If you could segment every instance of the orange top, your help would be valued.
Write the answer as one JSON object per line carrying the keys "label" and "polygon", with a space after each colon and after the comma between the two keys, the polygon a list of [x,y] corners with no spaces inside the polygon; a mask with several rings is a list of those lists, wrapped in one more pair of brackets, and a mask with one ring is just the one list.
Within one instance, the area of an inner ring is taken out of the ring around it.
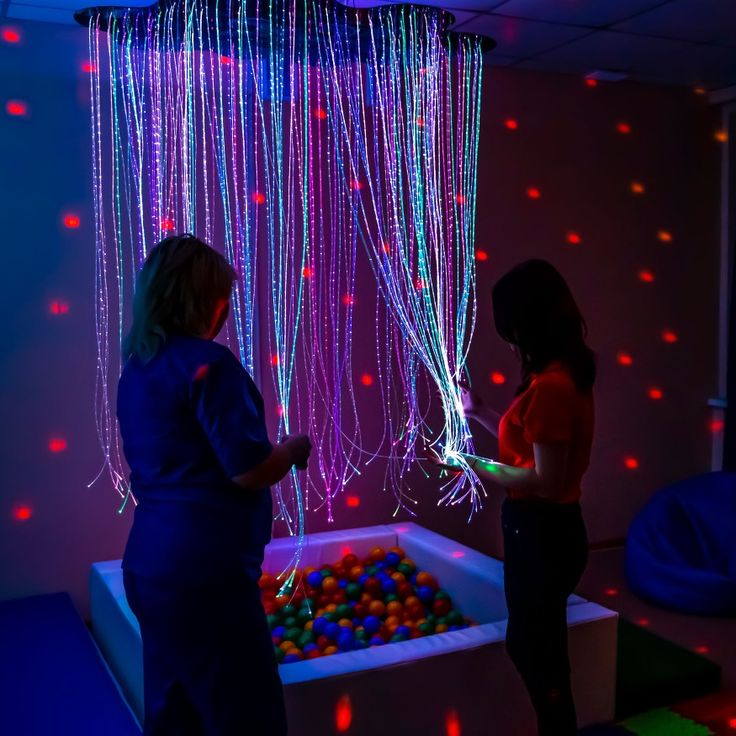
{"label": "orange top", "polygon": [[[499,427],[499,462],[516,467],[534,467],[533,443],[550,444],[565,443],[568,447],[567,463],[563,488],[560,497],[554,500],[560,503],[571,503],[579,500],[581,479],[589,464],[594,424],[594,405],[592,391],[580,392],[575,385],[568,371],[559,363],[554,363],[540,373],[535,375],[528,388],[517,397],[501,420]],[[514,499],[527,497],[522,491],[509,489],[509,497]]]}

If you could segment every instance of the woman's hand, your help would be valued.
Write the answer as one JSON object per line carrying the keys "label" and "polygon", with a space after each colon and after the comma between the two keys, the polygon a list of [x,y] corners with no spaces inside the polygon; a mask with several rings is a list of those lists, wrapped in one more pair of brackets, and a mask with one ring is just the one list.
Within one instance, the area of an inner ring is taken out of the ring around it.
{"label": "woman's hand", "polygon": [[452,472],[460,472],[461,470],[460,466],[446,464],[436,452],[430,447],[424,447],[424,458],[440,469]]}
{"label": "woman's hand", "polygon": [[312,448],[311,441],[307,435],[298,435],[288,435],[282,439],[281,443],[287,450],[293,465],[298,469],[303,470],[307,469],[308,465],[308,461]]}
{"label": "woman's hand", "polygon": [[482,399],[467,383],[461,381],[457,384],[460,390],[462,406],[466,417],[473,418],[477,418],[482,414],[484,406]]}

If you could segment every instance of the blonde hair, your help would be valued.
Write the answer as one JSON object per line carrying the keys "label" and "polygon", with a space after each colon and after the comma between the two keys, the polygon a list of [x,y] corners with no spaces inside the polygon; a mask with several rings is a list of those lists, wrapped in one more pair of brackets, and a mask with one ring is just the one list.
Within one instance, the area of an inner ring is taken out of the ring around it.
{"label": "blonde hair", "polygon": [[158,353],[169,335],[187,335],[202,336],[208,333],[217,314],[218,304],[229,298],[233,283],[237,278],[236,272],[223,256],[193,235],[185,234],[165,238],[150,251],[137,277],[133,305],[133,323],[122,345],[124,359],[135,354],[144,364]]}

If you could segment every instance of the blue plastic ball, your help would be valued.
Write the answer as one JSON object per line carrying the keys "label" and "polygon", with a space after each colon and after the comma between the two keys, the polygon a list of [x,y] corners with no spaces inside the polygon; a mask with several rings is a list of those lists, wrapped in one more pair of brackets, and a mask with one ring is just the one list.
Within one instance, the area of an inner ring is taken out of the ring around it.
{"label": "blue plastic ball", "polygon": [[413,573],[409,579],[409,581],[412,585],[416,585],[417,573],[415,573],[417,572]]}
{"label": "blue plastic ball", "polygon": [[385,562],[387,566],[392,567],[396,567],[400,563],[401,559],[397,553],[393,552],[388,552],[385,558]]}
{"label": "blue plastic ball", "polygon": [[370,576],[369,575],[364,573],[365,574],[360,575],[357,582],[361,585],[364,585],[367,580],[368,580]]}
{"label": "blue plastic ball", "polygon": [[358,626],[362,625],[362,620],[359,618],[353,618],[352,621],[354,627],[358,627]]}
{"label": "blue plastic ball", "polygon": [[364,618],[363,624],[365,631],[369,634],[374,634],[380,630],[381,624],[381,620],[376,616],[370,615]]}
{"label": "blue plastic ball", "polygon": [[307,583],[313,588],[321,588],[323,577],[321,573],[316,571],[310,573],[307,577]]}
{"label": "blue plastic ball", "polygon": [[410,630],[407,626],[401,625],[396,628],[395,635],[399,635],[403,637],[408,638],[411,634]]}
{"label": "blue plastic ball", "polygon": [[334,622],[329,622],[325,628],[324,633],[330,640],[336,641],[341,632],[341,628],[338,624]]}
{"label": "blue plastic ball", "polygon": [[283,662],[284,664],[293,663],[301,661],[301,659],[298,655],[292,654],[288,654],[284,657]]}
{"label": "blue plastic ball", "polygon": [[305,654],[309,652],[314,650],[319,649],[318,645],[314,643],[309,643],[304,646],[303,651]]}
{"label": "blue plastic ball", "polygon": [[343,631],[340,635],[337,640],[337,646],[339,650],[344,651],[350,651],[354,646],[355,641],[351,630],[348,629]]}
{"label": "blue plastic ball", "polygon": [[374,564],[376,569],[380,571],[381,570],[383,570],[386,566],[385,562],[383,561],[379,561],[375,563]]}
{"label": "blue plastic ball", "polygon": [[389,578],[381,581],[382,591],[387,594],[395,593],[397,588],[396,583],[393,579]]}
{"label": "blue plastic ball", "polygon": [[325,633],[325,629],[329,621],[321,616],[314,619],[312,627],[312,631],[315,636],[319,636]]}
{"label": "blue plastic ball", "polygon": [[461,629],[462,627],[458,625],[451,625],[448,627],[448,631],[457,631]]}
{"label": "blue plastic ball", "polygon": [[287,629],[283,626],[278,626],[273,629],[271,633],[272,637],[283,638]]}
{"label": "blue plastic ball", "polygon": [[384,640],[379,636],[374,636],[370,639],[369,644],[371,646],[379,646],[385,644]]}
{"label": "blue plastic ball", "polygon": [[434,590],[428,586],[420,586],[417,592],[417,595],[422,602],[426,604],[430,604],[433,601],[435,594]]}
{"label": "blue plastic ball", "polygon": [[341,589],[345,589],[347,586],[349,581],[345,579],[341,579],[338,581],[338,585]]}

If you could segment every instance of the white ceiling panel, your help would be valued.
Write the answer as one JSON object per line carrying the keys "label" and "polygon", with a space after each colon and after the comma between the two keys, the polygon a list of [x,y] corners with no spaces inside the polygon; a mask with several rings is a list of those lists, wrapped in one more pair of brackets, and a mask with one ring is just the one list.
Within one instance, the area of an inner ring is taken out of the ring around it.
{"label": "white ceiling panel", "polygon": [[687,40],[695,42],[710,42],[714,43],[729,42],[736,44],[736,2],[732,0],[673,0],[666,4],[621,23],[614,25],[611,29],[624,32]]}
{"label": "white ceiling panel", "polygon": [[489,36],[497,42],[496,51],[501,55],[520,57],[531,56],[588,34],[590,31],[576,27],[523,20],[492,14],[488,15],[480,14],[467,23],[457,28],[461,31],[472,32]]}
{"label": "white ceiling panel", "polygon": [[604,26],[624,19],[662,4],[663,0],[506,0],[508,1],[495,8],[494,13],[563,24],[594,26]]}

